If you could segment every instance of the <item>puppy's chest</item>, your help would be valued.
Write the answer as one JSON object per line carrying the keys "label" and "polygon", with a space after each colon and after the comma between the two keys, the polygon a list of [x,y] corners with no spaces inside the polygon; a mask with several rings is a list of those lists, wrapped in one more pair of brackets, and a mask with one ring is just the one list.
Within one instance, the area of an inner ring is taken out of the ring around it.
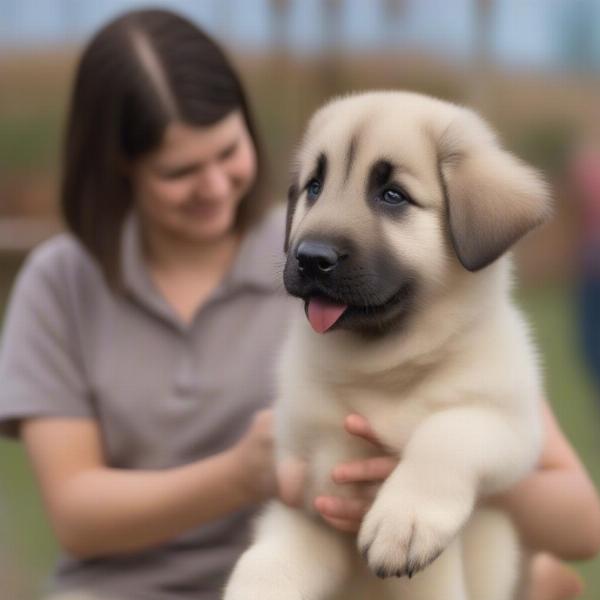
{"label": "puppy's chest", "polygon": [[[323,452],[329,455],[336,454],[335,460],[347,460],[373,455],[381,454],[381,450],[346,432],[343,426],[345,417],[352,413],[360,414],[366,418],[382,444],[394,455],[400,455],[404,447],[419,424],[433,412],[432,405],[419,396],[406,397],[400,392],[383,392],[371,387],[323,385],[319,390],[302,399],[298,398],[292,402],[295,409],[288,416],[290,433],[301,440],[305,456]],[[310,442],[306,448],[306,440]]]}
{"label": "puppy's chest", "polygon": [[371,389],[357,389],[343,395],[338,400],[347,413],[354,412],[366,417],[381,443],[393,453],[399,455],[419,424],[432,413],[432,410],[422,398],[414,397],[402,397],[401,392],[393,393],[388,392],[384,393]]}
{"label": "puppy's chest", "polygon": [[368,419],[379,440],[391,455],[401,456],[404,448],[417,427],[432,412],[416,398],[403,400],[370,390],[360,389],[337,391],[329,389],[326,393],[318,394],[318,402],[309,407],[305,402],[304,410],[296,414],[294,422],[290,424],[290,432],[296,443],[291,443],[295,450],[307,463],[308,469],[306,490],[307,506],[311,507],[312,499],[319,494],[353,496],[357,491],[350,485],[339,486],[332,483],[331,472],[336,465],[344,462],[381,455],[381,448],[345,431],[343,426],[344,418],[351,413],[358,413]]}

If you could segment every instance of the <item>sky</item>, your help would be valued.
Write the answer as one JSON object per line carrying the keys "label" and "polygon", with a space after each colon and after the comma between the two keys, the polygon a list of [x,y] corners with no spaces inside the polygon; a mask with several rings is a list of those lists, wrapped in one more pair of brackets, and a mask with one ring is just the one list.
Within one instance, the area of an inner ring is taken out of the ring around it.
{"label": "sky", "polygon": [[[495,0],[491,48],[498,63],[513,67],[551,69],[586,60],[596,69],[600,68],[600,0]],[[404,9],[397,19],[387,20],[383,17],[382,0],[345,0],[339,28],[342,46],[354,49],[415,47],[461,60],[467,59],[473,46],[473,0],[404,0]],[[117,14],[131,8],[149,5],[145,0],[0,0],[0,51],[7,52],[15,48],[48,46],[82,42],[103,23]],[[171,8],[188,16],[227,43],[237,46],[259,48],[269,46],[270,0],[159,0],[151,5]],[[290,50],[299,53],[318,52],[329,38],[320,21],[323,0],[292,0],[290,18],[285,37]]]}

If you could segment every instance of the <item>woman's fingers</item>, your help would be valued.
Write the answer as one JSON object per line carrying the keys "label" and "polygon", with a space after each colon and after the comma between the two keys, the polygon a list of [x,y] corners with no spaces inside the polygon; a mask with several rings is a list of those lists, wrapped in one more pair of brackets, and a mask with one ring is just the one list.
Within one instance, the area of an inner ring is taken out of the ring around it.
{"label": "woman's fingers", "polygon": [[323,515],[322,514],[322,518],[329,524],[338,530],[343,532],[352,533],[358,533],[360,526],[360,521],[337,519]]}
{"label": "woman's fingers", "polygon": [[372,458],[354,461],[337,465],[332,472],[332,478],[335,483],[381,482],[389,476],[399,462],[397,458],[386,456]]}
{"label": "woman's fingers", "polygon": [[396,458],[385,456],[386,450],[379,440],[367,420],[360,415],[354,413],[347,416],[344,422],[346,431],[355,436],[362,438],[381,450],[382,456],[353,461],[337,465],[332,472],[332,478],[334,482],[339,484],[350,483],[361,484],[359,495],[353,498],[342,498],[334,496],[320,496],[315,499],[314,506],[325,521],[340,531],[356,533],[359,529],[361,522],[372,503],[381,482],[385,480],[395,468],[398,462]]}
{"label": "woman's fingers", "polygon": [[333,496],[319,496],[314,500],[314,505],[317,511],[325,518],[340,521],[355,521],[358,526],[371,504],[371,499],[360,499],[356,498],[350,499]]}
{"label": "woman's fingers", "polygon": [[367,441],[382,451],[382,456],[373,458],[354,461],[337,465],[332,472],[332,478],[335,483],[381,482],[389,476],[399,462],[397,458],[389,456],[389,452],[377,437],[367,419],[355,412],[347,416],[344,423],[347,432]]}
{"label": "woman's fingers", "polygon": [[584,587],[581,578],[571,567],[549,554],[537,554],[532,558],[530,570],[530,590],[528,600],[565,600],[577,598],[583,593]]}
{"label": "woman's fingers", "polygon": [[351,434],[362,438],[374,445],[383,449],[383,446],[369,423],[364,417],[356,413],[352,413],[346,417],[344,424],[347,432]]}
{"label": "woman's fingers", "polygon": [[287,459],[277,464],[276,467],[278,486],[278,494],[280,499],[289,506],[294,507],[300,507],[303,501],[307,466],[304,461],[293,459]]}

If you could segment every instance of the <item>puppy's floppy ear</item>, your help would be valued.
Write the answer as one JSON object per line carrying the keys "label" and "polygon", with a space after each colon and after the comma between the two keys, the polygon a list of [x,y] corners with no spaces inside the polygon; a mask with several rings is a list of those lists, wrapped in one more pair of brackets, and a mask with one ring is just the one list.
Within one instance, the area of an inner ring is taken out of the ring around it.
{"label": "puppy's floppy ear", "polygon": [[296,207],[297,202],[300,194],[299,186],[297,183],[293,183],[288,190],[287,205],[286,226],[284,246],[284,253],[287,253],[289,248],[289,240],[291,232],[291,228]]}
{"label": "puppy's floppy ear", "polygon": [[456,253],[463,266],[470,271],[476,271],[489,265],[526,233],[547,219],[550,213],[550,200],[548,187],[537,172],[501,148],[487,125],[476,115],[470,111],[464,110],[463,114],[451,123],[439,140],[439,168],[446,199],[451,240]]}

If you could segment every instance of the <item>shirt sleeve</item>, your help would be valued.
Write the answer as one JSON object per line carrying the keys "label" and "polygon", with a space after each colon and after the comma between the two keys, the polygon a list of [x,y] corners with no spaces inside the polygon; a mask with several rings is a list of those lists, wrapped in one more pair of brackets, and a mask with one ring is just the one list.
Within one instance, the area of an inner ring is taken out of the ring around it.
{"label": "shirt sleeve", "polygon": [[16,280],[5,316],[0,347],[0,434],[14,437],[18,436],[18,425],[21,420],[30,417],[48,416],[65,417],[93,417],[89,390],[76,346],[77,340],[76,331],[68,300],[68,286],[61,276],[60,266],[56,260],[42,260],[35,254],[28,260]]}

